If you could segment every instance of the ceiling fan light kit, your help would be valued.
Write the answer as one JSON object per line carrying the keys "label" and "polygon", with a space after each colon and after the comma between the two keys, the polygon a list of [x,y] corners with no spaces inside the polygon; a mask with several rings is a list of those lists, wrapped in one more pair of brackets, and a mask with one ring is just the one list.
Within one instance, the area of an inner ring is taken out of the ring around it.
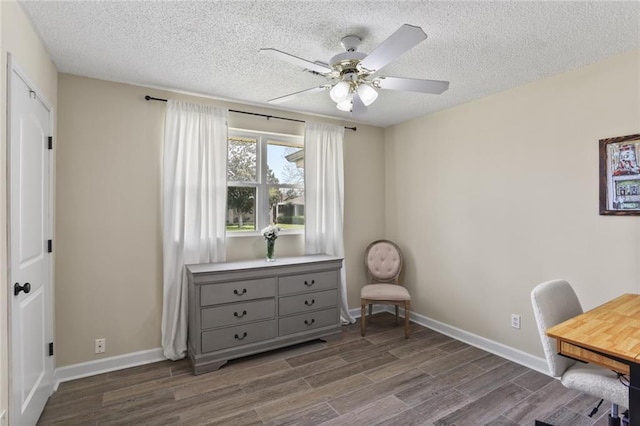
{"label": "ceiling fan light kit", "polygon": [[357,92],[365,106],[369,106],[376,100],[378,96],[378,92],[370,85],[366,83],[360,83],[357,88]]}
{"label": "ceiling fan light kit", "polygon": [[440,94],[449,88],[449,81],[413,79],[397,77],[375,76],[381,69],[410,49],[428,37],[420,27],[404,24],[369,55],[356,51],[362,40],[358,36],[350,35],[343,38],[340,42],[346,51],[332,57],[328,66],[318,62],[311,62],[293,55],[271,48],[260,49],[261,53],[301,66],[310,71],[324,76],[332,81],[328,84],[304,90],[269,100],[269,103],[280,103],[291,100],[302,95],[329,90],[329,96],[335,102],[338,109],[347,112],[351,112],[354,117],[364,114],[369,106],[376,100],[379,94],[377,89],[392,90],[399,90],[435,94]]}
{"label": "ceiling fan light kit", "polygon": [[351,91],[351,88],[349,83],[345,81],[340,81],[334,85],[330,91],[330,96],[333,101],[337,103],[340,103],[344,101],[348,98]]}
{"label": "ceiling fan light kit", "polygon": [[337,109],[347,112],[351,112],[352,108],[353,96],[351,93],[345,100],[336,104]]}

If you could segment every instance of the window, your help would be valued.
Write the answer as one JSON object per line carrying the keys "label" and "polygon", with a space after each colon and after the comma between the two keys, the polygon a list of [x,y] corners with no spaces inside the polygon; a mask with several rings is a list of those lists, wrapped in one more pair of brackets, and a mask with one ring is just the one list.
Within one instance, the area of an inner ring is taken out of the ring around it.
{"label": "window", "polygon": [[270,223],[277,223],[284,232],[304,229],[304,148],[303,137],[229,129],[227,184],[227,232],[232,233],[259,231]]}

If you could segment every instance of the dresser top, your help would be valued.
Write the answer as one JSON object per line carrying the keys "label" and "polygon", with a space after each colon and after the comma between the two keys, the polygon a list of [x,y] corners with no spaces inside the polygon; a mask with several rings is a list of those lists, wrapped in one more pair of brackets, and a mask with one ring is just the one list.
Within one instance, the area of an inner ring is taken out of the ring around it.
{"label": "dresser top", "polygon": [[273,262],[267,262],[263,259],[246,260],[240,261],[186,265],[188,271],[194,274],[243,270],[252,270],[264,268],[268,268],[295,265],[299,265],[315,263],[342,261],[341,257],[323,254],[310,255],[278,258]]}

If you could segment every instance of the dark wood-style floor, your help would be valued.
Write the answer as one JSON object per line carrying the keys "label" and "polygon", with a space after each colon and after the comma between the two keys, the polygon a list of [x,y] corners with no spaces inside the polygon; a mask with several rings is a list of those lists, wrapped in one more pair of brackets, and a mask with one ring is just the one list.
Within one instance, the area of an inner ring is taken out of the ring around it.
{"label": "dark wood-style floor", "polygon": [[232,361],[218,371],[194,377],[186,361],[166,361],[63,383],[50,399],[38,424],[87,425],[353,425],[533,425],[535,418],[558,426],[606,425],[607,402],[592,419],[586,416],[598,400],[581,393],[565,389],[559,382],[542,374],[415,324],[411,324],[411,339],[404,340],[402,326],[396,326],[392,315],[380,314],[373,316],[365,338],[360,337],[359,324],[343,327],[342,337],[328,342],[315,342]]}

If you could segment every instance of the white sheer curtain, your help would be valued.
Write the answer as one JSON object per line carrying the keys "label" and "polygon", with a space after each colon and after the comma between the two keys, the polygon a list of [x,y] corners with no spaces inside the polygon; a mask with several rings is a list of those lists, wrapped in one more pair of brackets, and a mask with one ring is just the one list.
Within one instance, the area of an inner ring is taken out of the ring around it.
{"label": "white sheer curtain", "polygon": [[[344,192],[343,149],[344,127],[323,123],[307,122],[305,128],[305,248],[306,254],[324,253],[337,256],[344,257],[343,223],[344,211]],[[349,313],[347,300],[345,267],[344,262],[341,271],[341,313],[343,321],[352,323],[356,320]]]}
{"label": "white sheer curtain", "polygon": [[214,107],[182,102],[168,101],[165,124],[163,164],[163,283],[162,344],[164,355],[171,360],[181,359],[186,355],[187,343],[187,287],[184,264],[216,262],[225,260],[225,227],[227,148],[227,122],[228,110]]}

